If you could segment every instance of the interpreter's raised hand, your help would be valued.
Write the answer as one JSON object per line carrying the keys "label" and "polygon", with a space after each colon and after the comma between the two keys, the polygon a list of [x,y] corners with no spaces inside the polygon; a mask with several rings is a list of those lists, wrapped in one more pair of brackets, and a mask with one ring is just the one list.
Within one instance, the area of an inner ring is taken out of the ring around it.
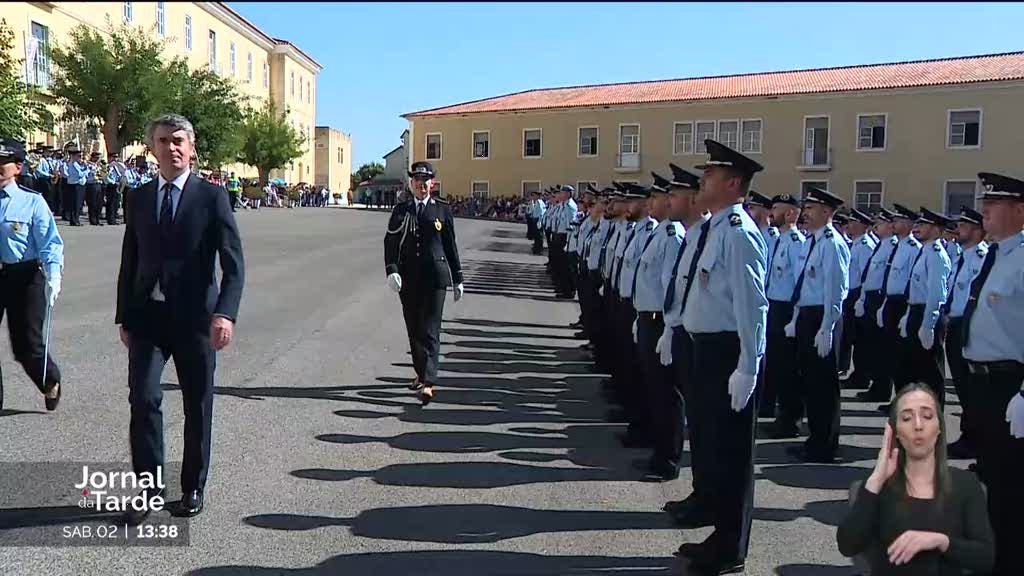
{"label": "interpreter's raised hand", "polygon": [[885,482],[895,474],[898,464],[899,448],[895,447],[894,434],[890,424],[886,421],[882,442],[874,469],[865,483],[865,488],[872,493],[878,494]]}

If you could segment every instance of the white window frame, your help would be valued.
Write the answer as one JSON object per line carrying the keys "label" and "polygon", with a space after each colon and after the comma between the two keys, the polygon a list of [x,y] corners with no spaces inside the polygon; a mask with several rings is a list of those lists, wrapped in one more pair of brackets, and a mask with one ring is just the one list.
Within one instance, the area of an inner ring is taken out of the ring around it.
{"label": "white window frame", "polygon": [[123,1],[122,4],[122,19],[125,24],[131,24],[133,20],[133,6],[131,1]]}
{"label": "white window frame", "polygon": [[304,83],[302,78],[300,76],[299,81],[299,93],[298,98],[300,102],[303,100],[304,94]]}
{"label": "white window frame", "polygon": [[293,70],[291,73],[290,71],[290,96],[294,97],[295,95],[295,74]]}
{"label": "white window frame", "polygon": [[814,114],[803,116],[802,137],[801,139],[802,143],[800,157],[803,165],[811,166],[811,164],[807,164],[805,155],[806,151],[807,137],[807,119],[826,118],[828,121],[828,136],[826,144],[826,162],[823,166],[831,166],[831,148],[831,140],[833,136],[833,131],[831,128],[831,114]]}
{"label": "white window frame", "polygon": [[[672,141],[672,156],[692,155],[694,154],[695,129],[695,125],[693,121],[685,121],[681,122],[677,121],[673,123],[673,127],[671,135]],[[683,125],[690,125],[689,151],[681,151],[677,150],[676,145],[677,145],[676,132],[677,127]]]}
{"label": "white window frame", "polygon": [[217,51],[216,47],[217,41],[217,35],[215,30],[208,30],[208,63],[212,71],[217,72]]}
{"label": "white window frame", "polygon": [[[984,124],[983,117],[983,109],[980,107],[968,108],[948,109],[946,119],[946,149],[955,150],[978,150],[982,148]],[[978,144],[969,146],[967,145],[958,146],[952,145],[950,140],[952,132],[952,114],[957,112],[978,112],[979,123],[978,134]]]}
{"label": "white window frame", "polygon": [[165,2],[159,0],[156,4],[156,21],[157,33],[163,38],[166,34],[166,13]]}
{"label": "white window frame", "polygon": [[[521,148],[522,159],[532,160],[541,159],[543,158],[543,128],[524,128],[522,131]],[[540,133],[540,154],[535,156],[526,156],[526,132],[536,131]]]}
{"label": "white window frame", "polygon": [[521,197],[526,198],[527,196],[527,192],[525,187],[527,183],[537,183],[537,189],[538,193],[543,192],[542,185],[542,180],[521,180]]}
{"label": "white window frame", "polygon": [[263,66],[263,87],[265,88],[269,87],[269,63],[266,61],[264,61]]}
{"label": "white window frame", "polygon": [[237,50],[235,42],[231,42],[229,46],[229,61],[230,73],[232,77],[236,77],[236,56]]}
{"label": "white window frame", "polygon": [[[964,178],[958,179],[952,179],[944,180],[942,188],[943,210],[943,214],[951,214],[948,204],[948,186],[952,183],[971,183],[974,187],[974,194],[976,198],[979,191],[979,183],[977,179]],[[959,214],[959,206],[954,208],[956,210],[955,214]],[[975,206],[977,206],[977,202],[975,199]]]}
{"label": "white window frame", "polygon": [[307,80],[307,103],[311,103],[312,95],[312,84],[310,80]]}
{"label": "white window frame", "polygon": [[[618,152],[620,156],[625,153],[630,153],[641,154],[641,128],[640,123],[633,122],[631,123],[620,123],[618,126]],[[623,127],[635,126],[637,130],[635,146],[635,151],[631,152],[624,152],[622,146]]]}
{"label": "white window frame", "polygon": [[694,137],[693,154],[707,154],[706,149],[702,151],[698,151],[698,146],[704,146],[702,137],[698,132],[698,125],[704,123],[709,123],[713,125],[715,131],[710,138],[717,141],[717,128],[718,124],[716,120],[703,119],[705,120],[693,120],[694,128]]}
{"label": "white window frame", "polygon": [[[490,130],[471,130],[471,160],[490,160]],[[477,156],[476,154],[475,145],[476,141],[474,137],[478,134],[487,134],[487,156]]]}
{"label": "white window frame", "polygon": [[[764,119],[759,117],[757,118],[744,118],[740,119],[739,130],[739,151],[743,154],[762,154],[764,146]],[[744,143],[743,140],[744,136],[743,123],[757,121],[760,127],[758,131],[758,150],[743,150]]]}
{"label": "white window frame", "polygon": [[187,51],[191,52],[193,47],[192,42],[192,19],[191,15],[185,14],[185,46]]}
{"label": "white window frame", "polygon": [[[878,112],[876,113],[858,113],[856,117],[856,131],[855,150],[859,152],[885,152],[887,148],[889,132],[888,119],[888,113]],[[861,118],[870,116],[882,116],[884,119],[884,138],[882,147],[878,148],[864,148],[860,146],[860,122]]]}
{"label": "white window frame", "polygon": [[807,183],[819,183],[824,182],[826,187],[825,186],[825,191],[831,192],[830,187],[830,179],[823,179],[819,178],[815,179],[801,179],[797,193],[797,197],[801,199],[803,198],[804,184]]}
{"label": "white window frame", "polygon": [[253,78],[253,58],[251,50],[247,56],[247,83],[251,83]]}
{"label": "white window frame", "polygon": [[483,181],[475,180],[471,181],[471,185],[469,197],[472,198],[478,198],[475,195],[475,188],[477,184],[482,184],[486,185],[485,196],[480,199],[486,200],[490,200],[490,192],[489,181]]}
{"label": "white window frame", "polygon": [[[577,158],[593,158],[599,156],[600,144],[600,127],[596,125],[591,125],[589,126],[579,126],[577,130],[577,137],[576,146]],[[596,130],[596,149],[590,154],[585,154],[581,153],[582,135],[582,129],[592,129]]]}
{"label": "white window frame", "polygon": [[34,20],[30,20],[29,25],[28,36],[39,41],[33,33],[34,25],[45,31],[45,41],[40,41],[37,49],[35,61],[26,63],[27,67],[31,68],[34,77],[33,84],[44,89],[49,88],[50,72],[49,50],[51,33],[49,26]]}
{"label": "white window frame", "polygon": [[[440,161],[443,157],[443,134],[439,132],[424,133],[424,158],[429,161]],[[439,153],[437,157],[430,157],[429,155],[428,137],[438,135],[438,151]]]}
{"label": "white window frame", "polygon": [[[740,119],[721,119],[717,121],[716,128],[716,140],[724,145],[728,146],[734,150],[739,151],[742,144],[742,124]],[[732,147],[721,140],[721,122],[735,122],[736,126],[736,146]]]}
{"label": "white window frame", "polygon": [[884,208],[886,196],[886,182],[884,179],[876,178],[870,178],[868,179],[855,179],[853,182],[853,194],[851,200],[851,207],[860,210],[857,203],[857,187],[859,183],[881,183],[881,194],[879,206]]}
{"label": "white window frame", "polygon": [[576,192],[577,198],[581,198],[586,190],[586,185],[591,183],[595,189],[599,186],[596,180],[580,180],[576,182]]}

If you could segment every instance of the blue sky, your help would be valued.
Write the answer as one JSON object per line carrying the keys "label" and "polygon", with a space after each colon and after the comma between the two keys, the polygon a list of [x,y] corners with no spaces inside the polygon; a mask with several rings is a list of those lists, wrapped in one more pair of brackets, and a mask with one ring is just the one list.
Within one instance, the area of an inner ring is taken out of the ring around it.
{"label": "blue sky", "polygon": [[859,64],[1024,50],[1024,3],[853,4],[591,3],[473,3],[367,4],[231,2],[231,7],[272,35],[292,41],[324,65],[317,84],[317,125],[331,125],[353,136],[353,170],[395,148],[407,123],[400,115],[407,112],[534,88]]}

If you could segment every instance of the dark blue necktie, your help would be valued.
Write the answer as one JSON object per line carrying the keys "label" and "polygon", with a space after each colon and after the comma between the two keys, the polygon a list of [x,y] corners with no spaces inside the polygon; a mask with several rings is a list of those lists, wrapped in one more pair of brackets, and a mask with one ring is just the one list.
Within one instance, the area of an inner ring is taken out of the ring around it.
{"label": "dark blue necktie", "polygon": [[813,253],[813,251],[816,241],[816,235],[812,235],[807,255],[800,273],[794,287],[794,290],[791,296],[791,303],[795,306],[799,299],[807,267]]}
{"label": "dark blue necktie", "polygon": [[173,217],[172,192],[174,185],[168,182],[164,185],[159,220],[159,224],[161,232],[165,237],[169,235],[172,227]]}
{"label": "dark blue necktie", "polygon": [[[709,219],[704,222],[700,228],[701,236],[698,242],[687,273],[687,285],[684,290],[683,299],[683,307],[685,307],[685,303],[692,285],[697,263],[700,258],[706,243],[709,232],[711,220]],[[675,284],[679,262],[686,247],[686,240],[685,236],[683,242],[677,255],[672,274],[668,285],[666,288],[666,295],[664,309],[664,313],[668,312],[674,300],[675,292]]]}
{"label": "dark blue necktie", "polygon": [[634,300],[636,297],[636,291],[637,281],[639,274],[639,267],[643,257],[647,249],[650,245],[655,236],[654,232],[651,231],[637,259],[634,271],[634,277],[632,287],[632,293]]}
{"label": "dark blue necktie", "polygon": [[969,341],[970,324],[971,318],[977,307],[980,293],[986,280],[990,273],[996,259],[996,255],[999,245],[994,243],[990,247],[978,276],[972,281],[970,289],[970,295],[966,304],[963,320],[963,333],[962,346],[966,348]]}
{"label": "dark blue necktie", "polygon": [[962,251],[958,259],[956,268],[948,295],[945,303],[943,307],[943,314],[949,314],[952,305],[953,293],[956,287],[957,280],[965,260],[965,251]]}

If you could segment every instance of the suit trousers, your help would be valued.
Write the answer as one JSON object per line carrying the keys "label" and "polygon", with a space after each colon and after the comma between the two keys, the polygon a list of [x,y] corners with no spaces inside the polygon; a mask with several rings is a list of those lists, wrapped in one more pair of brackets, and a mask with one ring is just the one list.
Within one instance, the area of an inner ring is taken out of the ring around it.
{"label": "suit trousers", "polygon": [[694,403],[694,410],[703,413],[698,422],[699,445],[713,449],[714,455],[706,460],[708,487],[714,487],[709,495],[715,530],[709,540],[718,556],[745,559],[748,550],[753,502],[753,455],[755,439],[756,394],[740,412],[733,411],[728,390],[728,380],[738,365],[740,345],[738,334],[734,332],[692,334],[693,344],[693,399],[687,398],[687,404]]}
{"label": "suit trousers", "polygon": [[[769,417],[775,416],[779,426],[789,429],[796,427],[803,414],[803,406],[799,391],[796,361],[796,339],[786,337],[784,328],[792,318],[794,305],[788,301],[770,300],[767,317],[764,383],[759,408],[769,413]],[[777,415],[774,411],[777,403],[779,408]]]}
{"label": "suit trousers", "polygon": [[815,338],[821,326],[824,311],[822,306],[800,307],[796,325],[797,360],[801,398],[806,407],[809,432],[805,445],[808,454],[818,456],[832,456],[838,451],[840,427],[840,391],[837,367],[837,348],[839,340],[839,322],[833,330],[833,345],[828,354],[823,358],[819,356],[815,342]]}
{"label": "suit trousers", "polygon": [[7,267],[0,271],[0,321],[6,313],[12,352],[17,362],[21,364],[27,375],[41,392],[46,391],[56,383],[61,381],[61,372],[51,356],[47,356],[46,382],[43,381],[44,327],[46,309],[47,305],[45,295],[45,279],[38,261],[30,261]]}
{"label": "suit trousers", "polygon": [[180,481],[183,492],[205,489],[209,470],[211,445],[214,378],[216,357],[207,333],[184,328],[174,328],[177,324],[168,304],[150,300],[142,313],[144,320],[130,327],[129,368],[130,442],[134,471],[155,473],[158,466],[164,466],[164,451],[161,375],[168,359],[173,358],[183,399],[184,423],[184,448]]}
{"label": "suit trousers", "polygon": [[400,295],[414,369],[417,376],[424,385],[433,386],[438,384],[438,373],[440,342],[440,329],[447,288],[417,289],[413,283],[403,285]]}

